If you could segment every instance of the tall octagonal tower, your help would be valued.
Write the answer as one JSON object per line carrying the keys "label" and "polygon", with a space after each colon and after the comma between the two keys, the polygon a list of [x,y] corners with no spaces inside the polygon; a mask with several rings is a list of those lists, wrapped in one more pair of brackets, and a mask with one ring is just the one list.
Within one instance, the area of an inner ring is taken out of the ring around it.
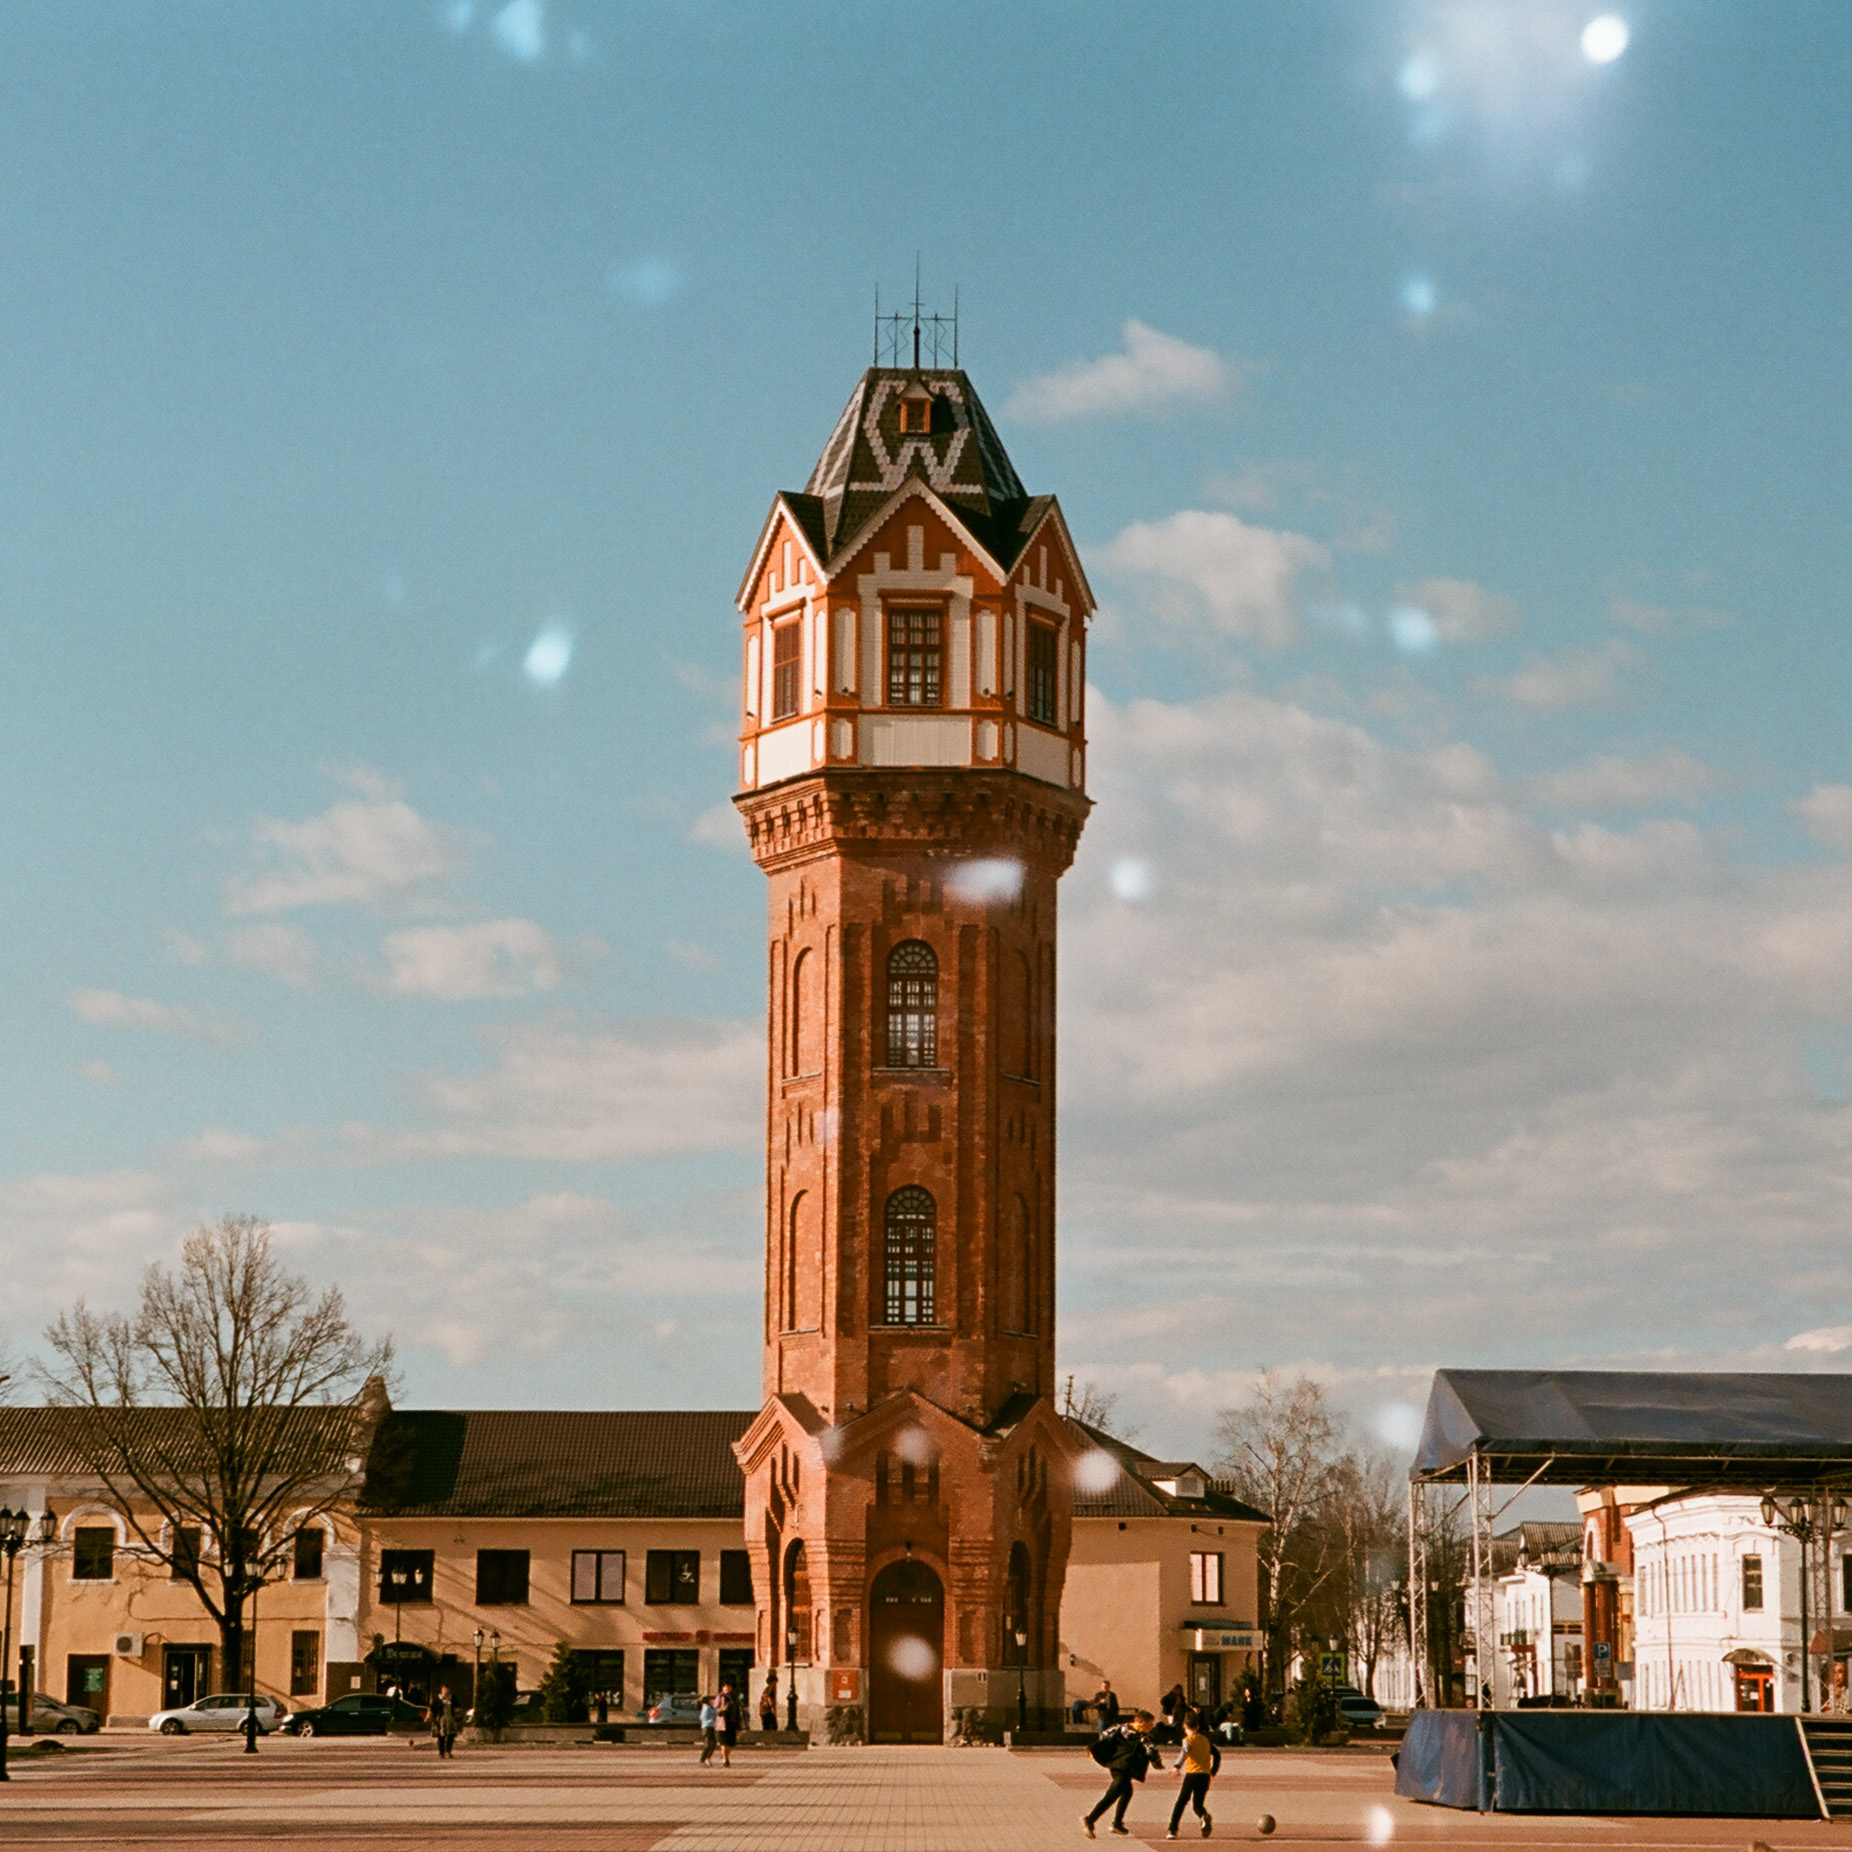
{"label": "tall octagonal tower", "polygon": [[875,1741],[940,1741],[958,1710],[983,1709],[998,1724],[1059,1707],[1058,1617],[1069,1544],[1071,1436],[1054,1409],[1056,890],[1085,822],[1084,649],[1093,598],[1056,500],[1027,494],[963,371],[875,367],[857,385],[804,491],[777,495],[742,585],[743,685],[739,810],[770,886],[764,1408],[739,1445],[757,1595],[758,1650],[812,1726],[860,1724]]}

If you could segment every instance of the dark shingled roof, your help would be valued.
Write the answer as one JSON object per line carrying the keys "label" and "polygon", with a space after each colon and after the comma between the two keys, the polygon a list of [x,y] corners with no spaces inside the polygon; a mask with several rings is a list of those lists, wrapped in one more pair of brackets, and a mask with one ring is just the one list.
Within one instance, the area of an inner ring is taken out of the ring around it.
{"label": "dark shingled roof", "polygon": [[[0,1407],[0,1473],[12,1477],[86,1477],[92,1469],[73,1428],[86,1417],[83,1410],[42,1406]],[[283,1413],[283,1438],[303,1450],[302,1464],[334,1471],[345,1457],[355,1429],[355,1411],[346,1407],[308,1406]],[[157,1405],[109,1413],[110,1425],[122,1422],[131,1436],[139,1436],[151,1458],[156,1452],[183,1461],[189,1433],[197,1432],[199,1417],[187,1408]]]}
{"label": "dark shingled roof", "polygon": [[411,1516],[535,1516],[743,1518],[744,1480],[730,1446],[746,1431],[758,1411],[476,1411],[404,1410],[386,1416],[373,1440],[360,1507],[369,1514]]}
{"label": "dark shingled roof", "polygon": [[[1266,1523],[1266,1515],[1217,1486],[1207,1473],[1192,1463],[1164,1462],[1109,1434],[1069,1416],[1068,1425],[1083,1442],[1111,1457],[1121,1470],[1109,1486],[1083,1489],[1086,1478],[1084,1470],[1074,1492],[1073,1512],[1076,1517],[1137,1518],[1178,1516]],[[1204,1479],[1205,1495],[1197,1500],[1164,1492],[1155,1482],[1185,1474],[1199,1475]]]}
{"label": "dark shingled roof", "polygon": [[[827,568],[854,539],[867,522],[910,477],[920,477],[954,510],[976,538],[1007,572],[1052,502],[1052,497],[1029,497],[967,375],[962,370],[871,368],[864,374],[843,411],[802,494],[787,494],[782,498]],[[931,430],[902,434],[898,426],[902,394],[917,381],[933,394]]]}

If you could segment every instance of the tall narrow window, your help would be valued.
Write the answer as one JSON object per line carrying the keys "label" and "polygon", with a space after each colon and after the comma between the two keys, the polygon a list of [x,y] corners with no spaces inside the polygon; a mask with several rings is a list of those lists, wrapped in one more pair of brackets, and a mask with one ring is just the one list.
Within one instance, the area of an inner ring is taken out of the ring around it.
{"label": "tall narrow window", "polygon": [[785,1576],[786,1660],[788,1664],[808,1663],[811,1659],[812,1636],[811,1593],[805,1546],[801,1538],[792,1544],[787,1555]]}
{"label": "tall narrow window", "polygon": [[888,614],[888,706],[893,707],[939,707],[941,700],[942,613],[935,609],[897,609]]}
{"label": "tall narrow window", "polygon": [[1027,709],[1030,720],[1051,726],[1057,723],[1057,636],[1052,626],[1031,622],[1027,638]]}
{"label": "tall narrow window", "polygon": [[885,1322],[890,1325],[925,1325],[934,1323],[934,1278],[936,1210],[932,1195],[915,1185],[897,1190],[888,1200],[885,1219]]}
{"label": "tall narrow window", "polygon": [[1746,1555],[1741,1560],[1742,1588],[1742,1608],[1747,1611],[1760,1611],[1764,1604],[1762,1558],[1758,1555]]}
{"label": "tall narrow window", "polygon": [[772,719],[781,720],[795,715],[799,712],[801,685],[801,623],[796,619],[774,627]]}
{"label": "tall narrow window", "polygon": [[896,946],[887,959],[888,1000],[887,1067],[892,1068],[933,1068],[938,1065],[936,1028],[937,960],[931,948],[922,941],[910,940]]}

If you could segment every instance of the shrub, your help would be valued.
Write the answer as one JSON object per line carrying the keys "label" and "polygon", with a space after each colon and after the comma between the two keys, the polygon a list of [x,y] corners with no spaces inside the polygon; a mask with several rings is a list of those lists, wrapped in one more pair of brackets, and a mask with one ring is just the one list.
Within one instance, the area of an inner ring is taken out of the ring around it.
{"label": "shrub", "polygon": [[1285,1722],[1295,1741],[1313,1745],[1338,1728],[1339,1716],[1335,1689],[1320,1678],[1301,1678],[1288,1695]]}
{"label": "shrub", "polygon": [[558,1642],[550,1665],[539,1688],[545,1722],[557,1724],[585,1722],[588,1716],[587,1683],[582,1663],[566,1642]]}
{"label": "shrub", "polygon": [[489,1732],[497,1732],[506,1729],[512,1717],[516,1693],[516,1673],[514,1664],[503,1661],[494,1661],[483,1667],[477,1690],[474,1721],[478,1729]]}

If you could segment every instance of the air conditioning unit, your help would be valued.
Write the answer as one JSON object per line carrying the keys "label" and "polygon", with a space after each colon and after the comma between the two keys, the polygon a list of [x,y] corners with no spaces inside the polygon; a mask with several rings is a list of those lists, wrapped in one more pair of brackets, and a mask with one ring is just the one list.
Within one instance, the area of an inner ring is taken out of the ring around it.
{"label": "air conditioning unit", "polygon": [[131,1659],[139,1659],[144,1655],[145,1637],[140,1633],[118,1633],[114,1639],[114,1652],[116,1656]]}

